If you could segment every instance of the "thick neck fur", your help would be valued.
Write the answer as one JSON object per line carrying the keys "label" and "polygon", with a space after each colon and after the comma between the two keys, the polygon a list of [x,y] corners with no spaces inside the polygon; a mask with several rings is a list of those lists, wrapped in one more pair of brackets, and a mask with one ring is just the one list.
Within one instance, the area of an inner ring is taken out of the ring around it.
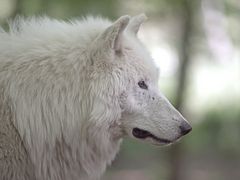
{"label": "thick neck fur", "polygon": [[[98,20],[91,18],[80,23],[76,21],[69,24],[45,18],[36,20],[30,19],[25,21],[20,19],[14,22],[10,28],[10,33],[0,32],[0,84],[4,84],[6,88],[4,94],[10,100],[11,108],[15,115],[12,121],[18,132],[29,155],[34,167],[37,180],[48,179],[54,180],[97,179],[104,171],[107,164],[110,164],[118,151],[120,139],[113,139],[110,135],[109,130],[109,126],[113,125],[120,117],[120,111],[118,107],[115,108],[116,112],[111,112],[111,107],[115,106],[114,100],[106,105],[98,95],[101,90],[100,85],[96,87],[89,81],[96,75],[92,74],[91,59],[87,50],[95,37],[111,23],[101,19]],[[109,125],[109,121],[113,123]],[[94,91],[96,88],[98,92]]]}

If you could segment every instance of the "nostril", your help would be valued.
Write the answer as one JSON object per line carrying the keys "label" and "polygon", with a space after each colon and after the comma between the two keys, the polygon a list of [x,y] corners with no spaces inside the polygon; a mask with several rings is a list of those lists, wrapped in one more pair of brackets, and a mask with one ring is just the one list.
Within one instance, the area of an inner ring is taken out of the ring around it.
{"label": "nostril", "polygon": [[181,134],[184,135],[188,134],[192,129],[192,127],[186,122],[182,123],[180,126]]}

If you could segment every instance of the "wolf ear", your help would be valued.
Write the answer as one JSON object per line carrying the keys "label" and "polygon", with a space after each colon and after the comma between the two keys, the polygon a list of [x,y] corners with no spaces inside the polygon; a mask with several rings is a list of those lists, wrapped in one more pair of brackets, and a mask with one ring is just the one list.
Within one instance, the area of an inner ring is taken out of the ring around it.
{"label": "wolf ear", "polygon": [[143,13],[144,14],[140,14],[136,16],[132,17],[127,28],[127,31],[136,35],[137,34],[142,23],[147,20],[147,16]]}
{"label": "wolf ear", "polygon": [[107,47],[112,49],[116,51],[120,51],[121,49],[123,34],[123,33],[129,22],[130,18],[130,16],[126,15],[121,17],[116,21],[109,27],[100,35],[99,39],[103,40]]}

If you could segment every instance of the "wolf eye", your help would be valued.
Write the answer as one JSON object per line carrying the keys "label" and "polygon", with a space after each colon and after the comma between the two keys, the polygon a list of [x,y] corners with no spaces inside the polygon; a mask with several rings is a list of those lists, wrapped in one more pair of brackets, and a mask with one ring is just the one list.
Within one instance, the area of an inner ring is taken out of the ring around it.
{"label": "wolf eye", "polygon": [[138,84],[140,88],[145,89],[146,89],[147,91],[148,87],[145,83],[144,81],[139,81]]}

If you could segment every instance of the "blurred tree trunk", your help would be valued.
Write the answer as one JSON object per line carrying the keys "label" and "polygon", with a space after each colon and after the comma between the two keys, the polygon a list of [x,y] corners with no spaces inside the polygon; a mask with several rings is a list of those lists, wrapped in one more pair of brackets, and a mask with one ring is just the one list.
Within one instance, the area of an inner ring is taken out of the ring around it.
{"label": "blurred tree trunk", "polygon": [[17,16],[15,15],[18,15],[22,13],[22,0],[16,0],[14,12],[13,10],[12,14],[10,18],[13,18]]}
{"label": "blurred tree trunk", "polygon": [[[193,9],[191,0],[183,0],[180,13],[181,13],[182,23],[182,33],[180,41],[180,44],[178,49],[179,61],[180,62],[179,67],[177,83],[175,107],[181,112],[183,109],[186,86],[187,73],[188,71],[190,60],[190,45],[191,47],[190,41],[192,34],[192,21],[193,15],[192,11]],[[174,145],[173,145],[170,150],[170,161],[171,165],[170,180],[182,180],[184,179],[182,169],[181,170],[182,164],[182,157],[184,153],[183,150],[183,144],[179,143],[178,143]]]}

